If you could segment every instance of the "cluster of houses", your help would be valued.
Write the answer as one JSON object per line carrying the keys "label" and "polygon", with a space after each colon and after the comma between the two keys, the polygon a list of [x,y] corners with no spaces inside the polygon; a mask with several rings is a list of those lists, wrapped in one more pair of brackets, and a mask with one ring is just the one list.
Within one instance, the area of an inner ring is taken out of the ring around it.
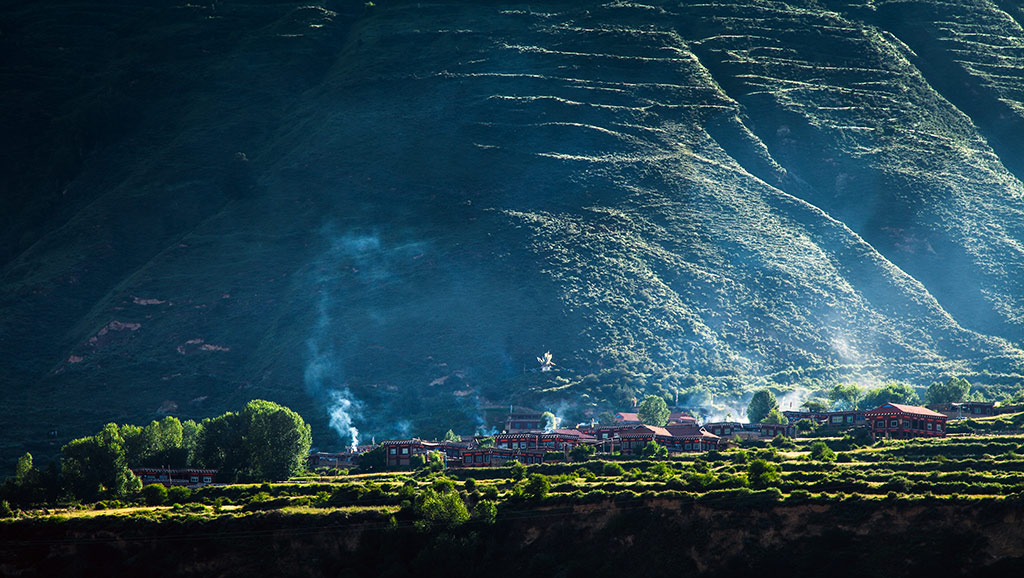
{"label": "cluster of houses", "polygon": [[[662,427],[643,424],[637,413],[623,412],[615,414],[615,423],[606,425],[580,425],[571,429],[546,428],[542,412],[523,408],[510,408],[502,433],[491,436],[465,436],[456,441],[429,441],[416,438],[388,440],[381,443],[388,468],[411,467],[433,452],[439,452],[448,467],[474,467],[499,466],[514,460],[524,464],[532,464],[569,459],[570,452],[579,446],[591,446],[597,454],[618,452],[627,455],[638,455],[652,440],[672,453],[703,452],[722,448],[734,440],[765,440],[776,436],[797,437],[797,421],[806,419],[822,427],[834,427],[838,430],[858,426],[867,428],[875,439],[905,439],[913,437],[945,437],[947,419],[964,415],[980,416],[995,413],[991,404],[967,402],[935,410],[923,407],[889,403],[870,410],[806,412],[794,411],[782,412],[789,420],[789,424],[724,422],[707,422],[702,425],[685,412],[672,412],[667,424]],[[362,453],[377,446],[370,446],[348,452],[336,453],[316,452],[310,455],[309,465],[314,468],[331,467],[348,468],[357,466]]]}
{"label": "cluster of houses", "polygon": [[[652,440],[672,453],[704,452],[722,448],[733,440],[756,440],[771,439],[778,435],[797,437],[797,421],[808,420],[822,427],[832,427],[839,431],[858,426],[867,428],[875,439],[906,439],[916,437],[945,437],[947,419],[996,415],[994,404],[982,402],[964,402],[928,408],[891,403],[869,410],[833,411],[784,411],[788,424],[724,422],[707,422],[702,425],[685,412],[671,412],[667,425],[661,427],[644,424],[637,413],[623,412],[615,414],[614,424],[583,424],[571,429],[546,428],[542,412],[521,408],[510,408],[502,433],[491,436],[463,436],[459,440],[427,441],[418,438],[387,440],[378,445],[363,446],[341,453],[313,452],[308,456],[308,465],[312,468],[353,468],[358,466],[361,454],[378,447],[383,448],[387,468],[409,468],[435,451],[443,457],[446,467],[473,467],[500,466],[514,460],[524,464],[535,464],[551,461],[568,460],[572,451],[580,446],[591,446],[596,454],[619,452],[626,455],[638,455]],[[134,471],[144,484],[159,483],[169,486],[199,487],[215,482],[217,470],[199,469],[138,468]]]}

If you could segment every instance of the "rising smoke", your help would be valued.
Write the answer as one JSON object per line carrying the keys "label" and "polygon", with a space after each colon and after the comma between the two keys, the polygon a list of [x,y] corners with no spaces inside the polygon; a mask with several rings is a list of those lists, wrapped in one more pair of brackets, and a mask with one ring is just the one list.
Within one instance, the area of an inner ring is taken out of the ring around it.
{"label": "rising smoke", "polygon": [[353,421],[361,415],[362,405],[345,385],[345,372],[334,346],[334,325],[331,313],[337,306],[337,288],[346,272],[341,265],[354,261],[364,274],[378,280],[385,273],[379,266],[375,266],[370,254],[379,251],[380,241],[376,235],[335,235],[330,227],[326,227],[322,232],[329,240],[328,250],[314,262],[311,283],[318,296],[316,321],[307,340],[308,359],[304,375],[306,389],[311,396],[325,404],[330,426],[342,440],[350,441],[351,448],[357,448],[359,432]]}

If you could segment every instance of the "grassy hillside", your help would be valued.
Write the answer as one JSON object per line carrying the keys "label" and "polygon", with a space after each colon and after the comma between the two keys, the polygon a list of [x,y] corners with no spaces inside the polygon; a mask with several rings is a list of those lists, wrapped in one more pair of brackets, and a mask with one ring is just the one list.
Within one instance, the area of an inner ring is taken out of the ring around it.
{"label": "grassy hillside", "polygon": [[[1020,10],[1015,4],[963,0],[939,5],[904,2],[550,2],[541,7],[497,2],[259,3],[3,3],[1,117],[17,137],[2,139],[0,326],[0,403],[6,428],[0,460],[9,463],[27,448],[41,455],[109,420],[144,423],[162,411],[204,418],[258,396],[285,403],[313,422],[315,440],[325,449],[349,443],[329,428],[329,412],[340,410],[365,436],[426,435],[486,426],[489,406],[563,406],[568,419],[584,419],[646,393],[738,403],[752,387],[814,387],[840,380],[902,379],[920,385],[954,374],[997,387],[1016,387],[1023,373],[1021,198]],[[551,350],[559,371],[534,373],[536,355]]]}

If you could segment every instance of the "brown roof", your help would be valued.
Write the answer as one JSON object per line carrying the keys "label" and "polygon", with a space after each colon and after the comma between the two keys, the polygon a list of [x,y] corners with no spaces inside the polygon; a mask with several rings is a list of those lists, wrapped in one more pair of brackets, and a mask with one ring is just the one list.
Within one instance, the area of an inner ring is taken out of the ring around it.
{"label": "brown roof", "polygon": [[944,414],[936,412],[921,406],[914,406],[892,403],[887,403],[872,410],[865,412],[865,415],[878,415],[892,413],[890,407],[896,410],[904,413],[934,417],[940,417],[944,418],[948,417]]}

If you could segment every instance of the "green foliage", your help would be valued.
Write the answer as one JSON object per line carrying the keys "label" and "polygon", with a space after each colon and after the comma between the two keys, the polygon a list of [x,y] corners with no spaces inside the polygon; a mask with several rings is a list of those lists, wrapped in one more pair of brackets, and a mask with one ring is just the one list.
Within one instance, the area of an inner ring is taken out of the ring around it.
{"label": "green foliage", "polygon": [[443,441],[455,442],[459,442],[461,438],[450,428],[445,434],[443,438]]}
{"label": "green foliage", "polygon": [[138,478],[128,469],[122,440],[117,424],[109,423],[96,436],[74,439],[62,448],[61,473],[65,489],[73,496],[81,500],[92,502],[102,498],[121,498],[133,491],[139,482]]}
{"label": "green foliage", "polygon": [[615,415],[608,411],[602,411],[598,416],[598,424],[606,426],[615,424]]}
{"label": "green foliage", "polygon": [[473,507],[473,519],[477,520],[486,524],[491,525],[495,523],[498,511],[497,506],[492,500],[481,500]]}
{"label": "green foliage", "polygon": [[925,403],[930,404],[938,404],[960,402],[964,400],[969,392],[971,387],[970,383],[965,379],[957,377],[952,377],[945,382],[933,382],[927,389],[925,396]]}
{"label": "green foliage", "polygon": [[827,400],[815,398],[809,398],[802,403],[802,407],[808,411],[815,412],[821,412],[828,411],[831,407],[831,402]]}
{"label": "green foliage", "polygon": [[756,391],[748,404],[747,411],[747,417],[751,423],[759,423],[769,414],[772,409],[778,409],[778,403],[776,398],[772,392],[766,389]]}
{"label": "green foliage", "polygon": [[658,396],[648,395],[639,406],[638,411],[638,415],[641,423],[654,426],[661,427],[667,424],[670,412],[665,401],[662,397]]}
{"label": "green foliage", "polygon": [[607,476],[621,476],[625,474],[624,468],[618,463],[614,462],[606,462],[603,466],[602,471],[602,475]]}
{"label": "green foliage", "polygon": [[879,388],[869,391],[865,394],[861,405],[865,408],[873,408],[878,407],[886,403],[893,403],[911,405],[916,405],[921,402],[915,390],[910,385],[900,382],[889,382]]}
{"label": "green foliage", "polygon": [[791,439],[781,434],[778,434],[772,439],[770,443],[772,447],[783,449],[793,449],[797,447],[796,443]]}
{"label": "green foliage", "polygon": [[379,446],[360,455],[358,470],[361,473],[381,471],[386,468],[386,448]]}
{"label": "green foliage", "polygon": [[547,496],[551,486],[550,482],[546,476],[542,474],[536,473],[530,475],[523,488],[523,494],[527,499],[536,500],[540,500]]}
{"label": "green foliage", "polygon": [[778,484],[781,479],[781,470],[778,465],[763,459],[755,459],[748,464],[747,471],[747,478],[751,486],[756,489],[761,489]]}
{"label": "green foliage", "polygon": [[495,441],[493,437],[486,437],[480,438],[477,442],[479,447],[484,448],[491,448],[495,447]]}
{"label": "green foliage", "polygon": [[174,486],[167,490],[167,501],[171,504],[179,504],[188,503],[191,497],[192,492],[188,487],[182,486]]}
{"label": "green foliage", "polygon": [[645,444],[641,451],[641,456],[647,458],[664,458],[668,456],[668,449],[653,440]]}
{"label": "green foliage", "polygon": [[781,413],[777,407],[771,409],[765,417],[760,421],[763,423],[781,425],[787,425],[789,422],[788,418]]}
{"label": "green foliage", "polygon": [[462,524],[470,519],[470,515],[464,502],[456,491],[445,491],[439,492],[431,487],[423,490],[416,497],[414,508],[414,513],[422,519],[416,525],[422,530],[437,527],[450,529]]}
{"label": "green foliage", "polygon": [[0,500],[0,519],[11,518],[15,516],[15,512],[11,507],[7,500]]}
{"label": "green foliage", "polygon": [[814,460],[821,461],[833,461],[837,458],[835,452],[827,445],[824,442],[818,441],[811,444],[810,449],[809,457]]}
{"label": "green foliage", "polygon": [[596,453],[596,449],[592,446],[583,444],[579,444],[570,451],[570,458],[575,462],[579,462],[586,461],[593,458]]}
{"label": "green foliage", "polygon": [[519,480],[523,479],[525,475],[527,470],[526,466],[521,463],[514,460],[509,462],[507,466],[510,477],[515,480]]}
{"label": "green foliage", "polygon": [[33,463],[33,458],[31,453],[26,452],[23,456],[18,459],[15,470],[15,481],[20,484],[22,484],[30,481],[36,473]]}
{"label": "green foliage", "polygon": [[859,409],[860,404],[865,394],[865,389],[856,383],[836,384],[828,393],[828,398],[840,409],[854,410]]}
{"label": "green foliage", "polygon": [[144,486],[141,491],[145,503],[150,506],[158,506],[167,503],[168,499],[168,490],[164,485],[157,483]]}
{"label": "green foliage", "polygon": [[230,481],[284,480],[302,471],[311,443],[310,426],[296,413],[290,409],[265,400],[253,400],[248,403],[239,414],[229,413],[204,421],[198,436],[197,455],[202,466],[218,469],[220,479]]}
{"label": "green foliage", "polygon": [[242,472],[245,479],[252,480],[285,480],[289,477],[302,471],[311,445],[311,428],[298,414],[290,409],[269,401],[253,400],[248,403],[240,414],[245,432],[241,443],[247,462]]}

